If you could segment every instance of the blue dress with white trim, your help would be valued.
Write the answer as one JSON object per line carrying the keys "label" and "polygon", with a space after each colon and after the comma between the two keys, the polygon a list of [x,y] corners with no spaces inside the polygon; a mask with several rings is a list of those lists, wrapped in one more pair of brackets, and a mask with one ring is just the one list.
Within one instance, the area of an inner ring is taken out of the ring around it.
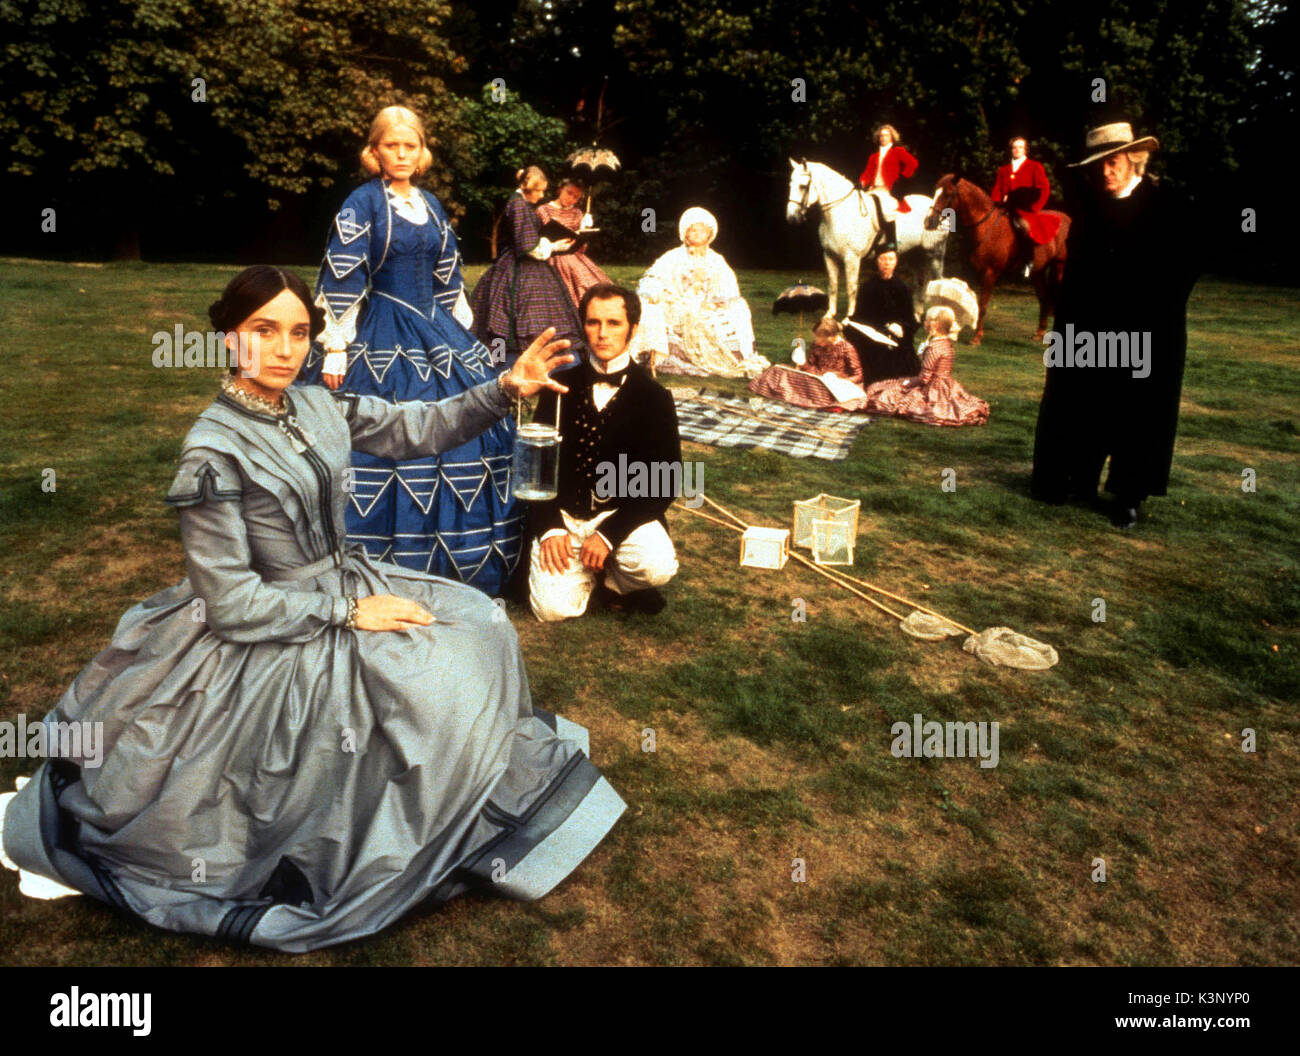
{"label": "blue dress with white trim", "polygon": [[[299,384],[320,384],[325,346],[347,344],[347,370],[340,392],[379,396],[390,402],[437,400],[456,395],[500,373],[487,348],[461,323],[470,323],[456,237],[438,200],[426,191],[415,188],[408,200],[394,192],[383,178],[375,178],[353,191],[335,218],[317,284],[317,302],[326,312],[326,328],[305,362]],[[362,544],[371,556],[425,572],[459,580],[498,595],[519,561],[523,516],[509,492],[515,422],[509,416],[474,440],[437,457],[399,463],[354,451],[347,514],[348,539]]]}

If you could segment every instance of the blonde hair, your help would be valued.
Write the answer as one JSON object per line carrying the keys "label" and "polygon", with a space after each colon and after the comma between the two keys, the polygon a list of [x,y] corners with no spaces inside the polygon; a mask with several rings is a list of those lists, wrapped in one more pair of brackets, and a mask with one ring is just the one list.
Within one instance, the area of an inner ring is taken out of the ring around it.
{"label": "blonde hair", "polygon": [[953,337],[960,332],[953,309],[945,305],[935,305],[927,310],[924,317],[927,332],[932,332],[942,326],[941,336]]}
{"label": "blonde hair", "polygon": [[896,128],[890,124],[882,124],[876,128],[872,135],[872,141],[878,144],[878,140],[880,132],[886,130],[890,132],[892,137],[891,145],[900,145],[900,137]]}
{"label": "blonde hair", "polygon": [[549,181],[544,171],[538,165],[530,165],[524,168],[517,170],[516,175],[517,186],[521,189],[526,189],[531,186],[536,186],[540,184],[548,184]]}
{"label": "blonde hair", "polygon": [[842,334],[842,325],[832,317],[825,317],[813,327],[813,334],[815,338],[820,340],[814,343],[830,343]]}
{"label": "blonde hair", "polygon": [[429,170],[433,160],[428,145],[422,120],[415,112],[403,106],[395,105],[382,109],[373,120],[369,133],[367,145],[360,153],[361,168],[369,176],[380,176],[383,172],[382,164],[375,148],[394,127],[410,127],[416,134],[420,142],[421,150],[412,175],[416,178]]}

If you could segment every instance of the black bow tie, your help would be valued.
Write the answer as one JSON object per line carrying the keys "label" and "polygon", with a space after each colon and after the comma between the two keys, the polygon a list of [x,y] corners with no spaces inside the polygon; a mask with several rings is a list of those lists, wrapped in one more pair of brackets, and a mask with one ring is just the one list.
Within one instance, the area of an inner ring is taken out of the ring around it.
{"label": "black bow tie", "polygon": [[622,381],[629,373],[630,365],[618,371],[604,372],[597,370],[589,360],[585,365],[587,376],[592,384],[607,384],[616,386],[621,385]]}

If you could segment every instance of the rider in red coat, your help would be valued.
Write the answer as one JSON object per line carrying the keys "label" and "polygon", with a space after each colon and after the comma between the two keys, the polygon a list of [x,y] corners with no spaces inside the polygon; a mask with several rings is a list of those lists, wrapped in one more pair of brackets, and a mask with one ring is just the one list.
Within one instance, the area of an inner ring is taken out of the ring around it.
{"label": "rider in red coat", "polygon": [[1046,244],[1054,239],[1060,224],[1060,217],[1040,214],[1050,195],[1050,185],[1042,164],[1026,157],[1027,143],[1023,137],[1015,137],[1010,144],[1012,162],[999,168],[991,197],[995,203],[1002,204],[1012,219],[1013,227],[1036,244]]}
{"label": "rider in red coat", "polygon": [[[915,173],[919,163],[906,149],[897,144],[898,132],[890,125],[882,125],[878,130],[875,138],[880,148],[868,158],[860,179],[861,186],[867,190],[882,189],[892,195],[892,188],[899,178],[908,179]],[[902,197],[897,197],[897,212],[911,212],[910,207]]]}

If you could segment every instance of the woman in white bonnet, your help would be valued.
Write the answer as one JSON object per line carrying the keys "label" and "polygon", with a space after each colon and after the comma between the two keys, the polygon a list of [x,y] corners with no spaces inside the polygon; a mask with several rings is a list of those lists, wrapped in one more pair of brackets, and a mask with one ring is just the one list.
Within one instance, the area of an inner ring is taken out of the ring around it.
{"label": "woman in white bonnet", "polygon": [[713,215],[699,206],[685,210],[679,221],[679,235],[683,244],[662,255],[641,278],[638,288],[643,304],[643,315],[634,352],[649,353],[654,370],[693,375],[755,376],[770,364],[756,353],[750,309],[740,292],[735,274],[722,256],[710,248],[719,228]]}

